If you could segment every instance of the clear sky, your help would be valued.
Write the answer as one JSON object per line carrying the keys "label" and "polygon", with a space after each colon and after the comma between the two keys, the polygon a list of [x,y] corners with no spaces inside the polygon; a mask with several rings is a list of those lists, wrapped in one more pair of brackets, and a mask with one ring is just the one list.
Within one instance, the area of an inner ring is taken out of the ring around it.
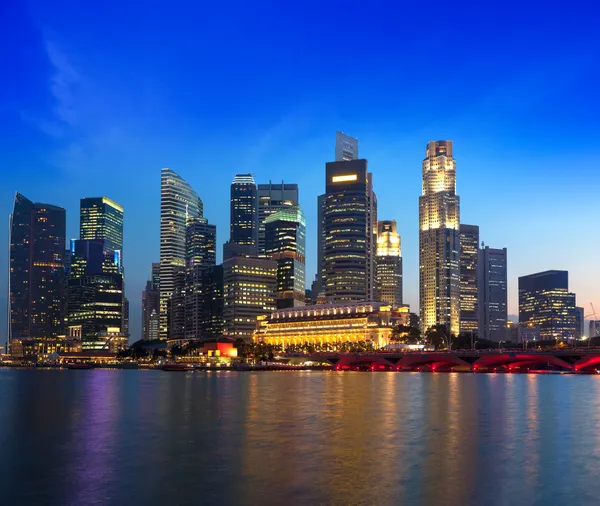
{"label": "clear sky", "polygon": [[[316,259],[316,198],[324,190],[324,164],[333,159],[336,129],[359,138],[360,156],[368,159],[378,197],[380,219],[397,219],[402,237],[406,301],[418,310],[418,200],[425,145],[431,139],[453,139],[462,222],[479,225],[482,240],[491,247],[508,247],[509,313],[517,313],[517,276],[552,268],[570,270],[570,286],[588,315],[592,301],[600,312],[600,157],[600,102],[598,98],[600,39],[594,2],[391,2],[261,2],[125,1],[9,0],[0,6],[0,66],[2,73],[0,104],[0,234],[6,246],[0,248],[0,265],[7,265],[8,218],[15,190],[34,200],[66,207],[69,237],[77,237],[80,197],[107,195],[125,206],[125,261],[133,340],[139,338],[141,292],[152,262],[159,258],[160,168],[169,166],[189,181],[204,201],[205,216],[217,226],[219,244],[228,239],[229,185],[236,172],[253,172],[258,182],[284,181],[300,185],[300,201],[307,216],[308,280],[314,275]],[[6,269],[0,269],[0,303],[6,308]],[[5,341],[5,314],[2,310],[0,341]]]}

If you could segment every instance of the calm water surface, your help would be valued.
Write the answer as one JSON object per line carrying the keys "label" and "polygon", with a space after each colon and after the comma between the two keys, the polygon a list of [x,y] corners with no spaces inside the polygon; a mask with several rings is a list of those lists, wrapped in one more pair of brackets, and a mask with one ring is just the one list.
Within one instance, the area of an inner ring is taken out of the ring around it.
{"label": "calm water surface", "polygon": [[0,370],[0,504],[7,505],[179,505],[293,505],[297,504],[432,505],[486,504],[499,505],[600,504],[600,376],[577,376],[297,372],[215,373],[175,373],[151,371],[81,370]]}

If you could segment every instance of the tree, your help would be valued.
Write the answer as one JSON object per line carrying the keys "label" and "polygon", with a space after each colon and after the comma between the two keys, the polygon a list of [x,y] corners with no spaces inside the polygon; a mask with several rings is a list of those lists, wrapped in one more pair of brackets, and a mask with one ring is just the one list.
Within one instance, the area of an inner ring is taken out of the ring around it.
{"label": "tree", "polygon": [[446,348],[451,350],[451,344],[452,338],[446,327],[443,325],[435,325],[427,330],[426,335],[427,340],[434,348],[439,349]]}

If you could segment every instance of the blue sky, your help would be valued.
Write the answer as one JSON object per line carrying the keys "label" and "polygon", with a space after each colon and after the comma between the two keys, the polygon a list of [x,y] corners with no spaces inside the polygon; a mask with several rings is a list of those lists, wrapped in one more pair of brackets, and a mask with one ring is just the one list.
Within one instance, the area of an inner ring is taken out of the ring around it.
{"label": "blue sky", "polygon": [[[125,205],[125,260],[133,339],[139,337],[141,289],[159,252],[159,169],[168,165],[189,181],[204,201],[206,218],[217,224],[219,244],[227,239],[229,185],[236,172],[253,172],[258,182],[283,180],[300,184],[300,200],[307,216],[308,280],[314,275],[316,255],[316,197],[324,189],[324,163],[332,160],[336,129],[359,138],[361,156],[368,159],[378,197],[380,219],[397,219],[402,236],[406,301],[418,309],[418,201],[424,144],[433,139],[453,139],[463,223],[478,224],[486,245],[509,248],[509,313],[517,313],[517,276],[551,268],[569,269],[571,288],[588,314],[590,300],[600,310],[599,158],[600,136],[600,102],[598,96],[600,39],[591,2],[545,2],[542,7],[524,2],[307,2],[142,2],[10,1],[0,6],[0,62],[3,74],[0,102],[0,216],[9,216],[15,190],[33,199],[67,207],[68,236],[77,237],[79,198],[106,195]],[[5,305],[6,269],[0,269],[0,302]],[[8,218],[0,220],[0,237],[8,238]],[[0,265],[7,265],[7,247],[1,247]]]}

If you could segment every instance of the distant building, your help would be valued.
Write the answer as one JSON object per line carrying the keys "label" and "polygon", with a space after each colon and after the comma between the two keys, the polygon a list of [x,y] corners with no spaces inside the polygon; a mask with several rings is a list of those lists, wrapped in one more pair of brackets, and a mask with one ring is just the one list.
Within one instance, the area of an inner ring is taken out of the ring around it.
{"label": "distant building", "polygon": [[158,339],[158,318],[160,310],[159,300],[160,294],[159,290],[160,268],[160,263],[152,263],[151,279],[147,281],[146,286],[142,293],[142,340],[153,340]]}
{"label": "distant building", "polygon": [[306,291],[305,268],[305,251],[306,221],[300,206],[285,207],[265,219],[265,254],[277,263],[276,307],[281,308],[301,306],[305,305]]}
{"label": "distant building", "polygon": [[478,334],[480,338],[499,342],[507,340],[507,320],[508,316],[507,309],[507,249],[494,249],[486,246],[479,250],[478,263],[478,311],[479,315]]}
{"label": "distant building", "polygon": [[338,131],[336,133],[335,156],[335,161],[348,161],[358,159],[358,139],[355,138]]}
{"label": "distant building", "polygon": [[175,276],[181,269],[185,269],[186,247],[186,229],[187,221],[191,218],[199,218],[203,216],[203,203],[197,194],[183,178],[169,168],[163,168],[161,172],[161,200],[160,223],[160,293],[159,338],[166,339],[168,334],[167,307],[168,302],[175,290]]}
{"label": "distant building", "polygon": [[582,307],[576,307],[575,310],[577,329],[578,327],[578,333],[576,337],[578,339],[582,339],[580,338],[584,337],[585,331],[585,321],[584,308]]}
{"label": "distant building", "polygon": [[420,319],[422,333],[436,325],[444,325],[453,335],[458,335],[460,328],[460,279],[459,258],[460,248],[459,225],[460,221],[459,198],[456,194],[456,163],[454,158],[452,141],[431,141],[426,147],[426,156],[422,163],[422,194],[419,198],[419,209]]}
{"label": "distant building", "polygon": [[202,306],[201,333],[202,339],[211,338],[217,338],[222,336],[224,332],[224,303],[223,280],[223,265],[215,265],[203,270],[202,275]]}
{"label": "distant building", "polygon": [[273,214],[286,207],[295,206],[299,205],[298,190],[298,184],[285,184],[283,181],[279,184],[273,184],[271,181],[267,184],[259,184],[257,189],[258,209],[258,255],[262,257],[266,257],[265,246],[265,220]]}
{"label": "distant building", "polygon": [[568,271],[552,270],[519,277],[519,321],[523,324],[531,324],[540,328],[541,340],[566,339],[575,339],[579,331],[577,322],[575,294],[568,292]]}
{"label": "distant building", "polygon": [[540,328],[529,324],[525,325],[521,324],[515,324],[514,322],[510,322],[507,326],[507,335],[506,340],[523,345],[523,347],[527,347],[529,344],[533,346],[535,342],[540,340]]}
{"label": "distant building", "polygon": [[359,160],[332,162],[326,164],[326,190],[323,214],[325,237],[323,253],[325,292],[326,297],[335,302],[341,302],[373,300],[375,279],[375,257],[377,210],[376,198],[372,185],[372,175],[368,173],[366,160]]}
{"label": "distant building", "polygon": [[600,320],[590,320],[589,322],[589,326],[588,337],[591,338],[596,337],[600,337]]}
{"label": "distant building", "polygon": [[167,322],[168,326],[167,341],[181,341],[185,339],[186,323],[186,300],[185,295],[186,271],[184,267],[180,267],[174,271],[173,286],[173,290],[167,302]]}
{"label": "distant building", "polygon": [[479,245],[479,227],[475,225],[471,225],[461,224],[459,229],[460,233],[460,333],[477,336],[478,332],[479,309],[478,308],[478,267]]}
{"label": "distant building", "polygon": [[51,338],[64,333],[65,242],[66,214],[63,208],[47,204],[33,203],[18,192],[15,196],[13,211],[10,216],[9,233],[9,342],[14,339],[33,338]]}
{"label": "distant building", "polygon": [[399,324],[408,325],[410,320],[408,311],[392,311],[390,305],[379,302],[363,302],[335,303],[276,310],[270,314],[259,318],[254,340],[276,345],[281,345],[285,348],[291,345],[326,343],[334,345],[346,342],[355,342],[364,341],[371,342],[378,348],[387,345],[394,326]]}
{"label": "distant building", "polygon": [[113,252],[118,252],[121,256],[123,248],[123,217],[124,219],[123,207],[119,204],[107,197],[103,196],[104,197],[82,198],[80,202],[80,240],[92,240],[99,239],[104,240],[105,248]]}
{"label": "distant building", "polygon": [[384,221],[378,221],[377,232],[375,291],[375,300],[390,304],[392,308],[396,308],[402,305],[403,301],[402,293],[403,289],[402,274],[401,238],[397,231],[396,220],[386,220]]}
{"label": "distant building", "polygon": [[257,188],[252,174],[237,174],[234,179],[231,185],[230,204],[230,237],[229,242],[241,245],[251,246],[253,256],[257,256],[258,246],[258,217],[257,194]]}
{"label": "distant building", "polygon": [[326,195],[324,194],[318,196],[317,203],[317,273],[312,288],[313,294],[313,298],[316,299],[320,293],[324,294],[325,284],[325,236],[325,220],[324,216],[325,210]]}
{"label": "distant building", "polygon": [[258,316],[269,314],[276,308],[275,300],[277,273],[277,262],[268,259],[241,257],[234,257],[223,262],[223,290],[224,306],[223,310],[224,328],[224,333],[227,337],[236,338],[250,339],[256,327],[256,320]]}

